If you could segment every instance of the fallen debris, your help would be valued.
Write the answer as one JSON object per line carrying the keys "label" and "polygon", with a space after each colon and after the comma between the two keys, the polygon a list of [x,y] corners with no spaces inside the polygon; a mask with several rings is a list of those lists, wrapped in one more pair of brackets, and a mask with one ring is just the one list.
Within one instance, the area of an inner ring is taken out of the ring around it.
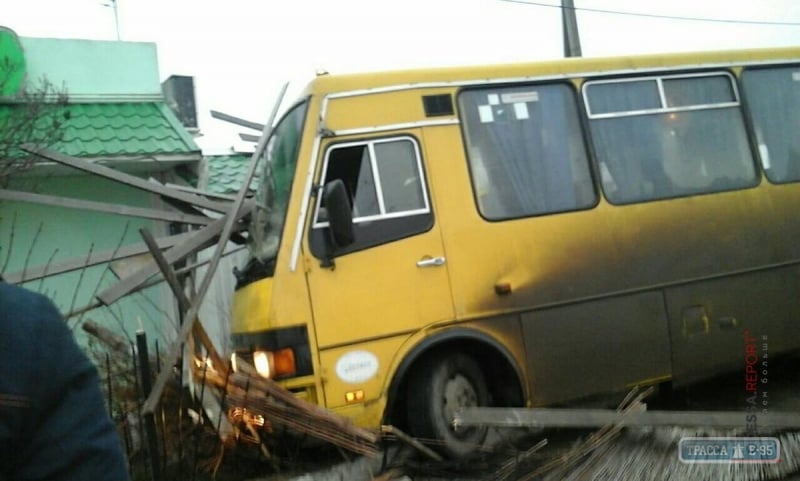
{"label": "fallen debris", "polygon": [[418,451],[431,459],[435,461],[443,461],[443,458],[437,453],[420,442],[394,426],[382,426],[381,431],[383,434],[393,435],[403,442],[411,446]]}
{"label": "fallen debris", "polygon": [[273,381],[260,377],[253,367],[241,361],[237,366],[240,372],[226,374],[209,367],[207,363],[201,361],[194,364],[194,378],[223,390],[226,404],[244,409],[257,424],[281,425],[325,441],[359,454],[375,457],[379,454],[378,443],[380,439],[379,433],[355,426],[348,419],[299,398]]}

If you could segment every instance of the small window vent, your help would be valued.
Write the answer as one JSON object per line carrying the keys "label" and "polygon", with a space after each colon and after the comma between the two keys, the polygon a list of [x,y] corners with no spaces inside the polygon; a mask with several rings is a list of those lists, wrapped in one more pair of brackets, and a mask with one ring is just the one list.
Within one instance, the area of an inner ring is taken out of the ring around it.
{"label": "small window vent", "polygon": [[447,94],[442,94],[440,95],[435,95],[423,96],[423,100],[425,115],[428,117],[445,116],[454,114],[453,104],[451,95]]}

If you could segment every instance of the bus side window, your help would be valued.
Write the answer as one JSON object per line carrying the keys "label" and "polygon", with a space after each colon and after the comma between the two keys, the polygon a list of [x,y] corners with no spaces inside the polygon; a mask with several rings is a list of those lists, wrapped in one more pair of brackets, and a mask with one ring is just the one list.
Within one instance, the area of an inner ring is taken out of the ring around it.
{"label": "bus side window", "polygon": [[743,86],[752,118],[757,134],[757,139],[763,167],[769,180],[776,183],[793,182],[800,181],[800,105],[800,67],[795,66],[744,70],[743,76]]}
{"label": "bus side window", "polygon": [[610,202],[621,204],[737,189],[756,185],[757,177],[733,79],[728,73],[713,73],[590,81],[583,86],[592,135],[605,193]]}
{"label": "bus side window", "polygon": [[490,220],[500,220],[585,209],[594,205],[597,198],[591,178],[590,169],[579,121],[574,91],[567,83],[557,83],[509,87],[471,88],[458,94],[474,194],[481,215]]}
{"label": "bus side window", "polygon": [[[377,198],[377,194],[368,147],[366,144],[339,147],[330,151],[328,156],[327,171],[323,185],[338,179],[343,181],[349,195],[354,218],[378,214],[379,212]],[[324,209],[324,205],[320,206]]]}
{"label": "bus side window", "polygon": [[421,175],[414,150],[414,145],[409,141],[400,141],[396,142],[384,142],[375,144],[374,148],[376,163],[380,177],[380,182],[386,214],[398,213],[418,210],[426,208],[423,189],[421,181]]}

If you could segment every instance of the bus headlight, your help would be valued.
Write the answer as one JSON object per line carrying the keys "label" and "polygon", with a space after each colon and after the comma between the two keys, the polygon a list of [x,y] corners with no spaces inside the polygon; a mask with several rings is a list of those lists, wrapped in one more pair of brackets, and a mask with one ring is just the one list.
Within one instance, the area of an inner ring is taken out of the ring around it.
{"label": "bus headlight", "polygon": [[[252,352],[252,364],[258,374],[263,377],[269,379],[280,378],[295,375],[297,371],[294,350],[291,348],[285,348],[275,351],[269,351],[258,349]],[[239,371],[238,362],[244,358],[240,355],[234,353],[231,357],[233,371]]]}
{"label": "bus headlight", "polygon": [[253,353],[253,358],[254,366],[259,374],[263,377],[268,379],[271,378],[271,363],[272,353],[265,351],[260,350]]}

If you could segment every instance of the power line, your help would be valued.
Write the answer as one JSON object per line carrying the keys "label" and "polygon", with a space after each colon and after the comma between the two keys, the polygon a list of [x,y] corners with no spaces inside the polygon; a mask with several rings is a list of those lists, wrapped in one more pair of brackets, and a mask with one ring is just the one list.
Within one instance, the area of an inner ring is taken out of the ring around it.
{"label": "power line", "polygon": [[[758,25],[787,26],[800,26],[800,22],[784,22],[728,19],[678,16],[652,14],[642,13],[591,8],[577,7],[572,7],[576,11],[581,11],[639,17],[704,22],[737,24]],[[563,6],[525,0],[499,0],[505,2],[544,7],[563,9]]]}

